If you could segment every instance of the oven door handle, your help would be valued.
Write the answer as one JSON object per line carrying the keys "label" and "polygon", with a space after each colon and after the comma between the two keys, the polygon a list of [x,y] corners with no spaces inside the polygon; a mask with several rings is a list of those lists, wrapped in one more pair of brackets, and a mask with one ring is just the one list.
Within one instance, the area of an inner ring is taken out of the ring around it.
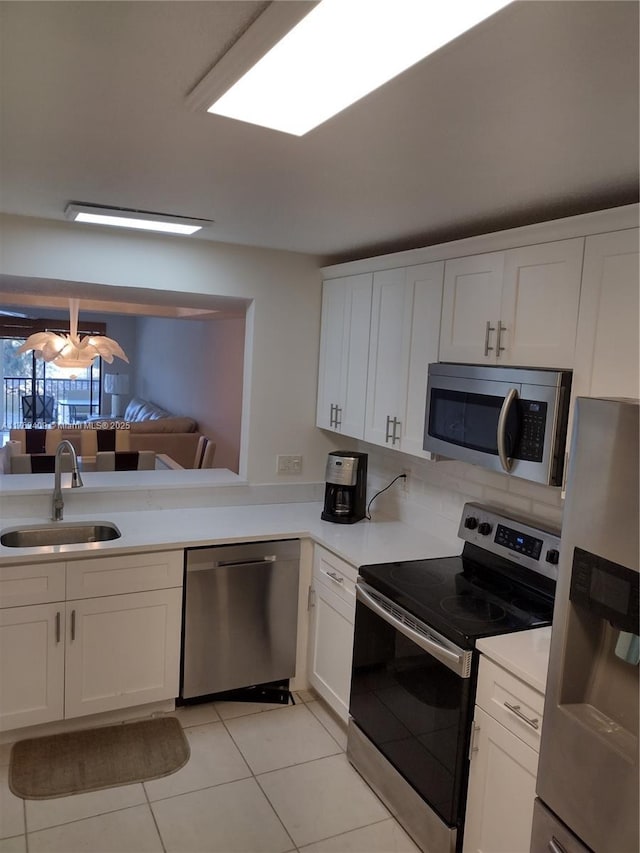
{"label": "oven door handle", "polygon": [[423,635],[396,617],[377,602],[366,589],[366,585],[358,582],[356,586],[356,599],[375,613],[392,627],[461,677],[466,678],[470,677],[470,666],[472,653],[464,650],[452,651],[435,640]]}
{"label": "oven door handle", "polygon": [[497,445],[500,462],[504,471],[508,473],[511,471],[513,463],[512,458],[508,457],[506,449],[506,427],[508,414],[512,404],[518,396],[518,391],[514,388],[510,388],[505,397],[499,415],[497,429]]}

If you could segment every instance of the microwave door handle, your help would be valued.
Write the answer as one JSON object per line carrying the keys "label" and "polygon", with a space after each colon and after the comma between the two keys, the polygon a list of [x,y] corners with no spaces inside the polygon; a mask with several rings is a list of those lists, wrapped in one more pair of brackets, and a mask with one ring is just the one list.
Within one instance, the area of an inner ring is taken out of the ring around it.
{"label": "microwave door handle", "polygon": [[512,404],[516,399],[518,395],[517,389],[511,388],[507,393],[504,399],[499,415],[497,427],[497,445],[500,462],[504,471],[508,473],[511,471],[513,460],[507,455],[506,446],[506,432],[507,418]]}

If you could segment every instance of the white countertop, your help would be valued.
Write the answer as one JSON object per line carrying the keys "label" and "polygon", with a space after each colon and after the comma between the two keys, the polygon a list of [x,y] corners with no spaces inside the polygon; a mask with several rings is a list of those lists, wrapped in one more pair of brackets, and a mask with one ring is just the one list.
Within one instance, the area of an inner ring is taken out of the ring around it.
{"label": "white countertop", "polygon": [[[455,555],[462,551],[462,541],[455,547],[422,530],[400,522],[379,517],[372,521],[364,520],[348,526],[321,521],[322,503],[317,502],[202,507],[120,512],[102,511],[84,515],[65,511],[64,521],[107,521],[116,524],[122,535],[120,539],[98,543],[66,545],[43,548],[11,548],[0,546],[0,565],[46,559],[100,556],[124,552],[178,548],[236,542],[291,538],[311,538],[355,566],[371,563]],[[49,517],[30,517],[4,519],[0,527],[4,530],[25,525],[50,524]]]}
{"label": "white countertop", "polygon": [[551,633],[551,627],[544,627],[515,633],[481,639],[476,644],[477,648],[489,658],[540,692],[544,694],[548,667]]}

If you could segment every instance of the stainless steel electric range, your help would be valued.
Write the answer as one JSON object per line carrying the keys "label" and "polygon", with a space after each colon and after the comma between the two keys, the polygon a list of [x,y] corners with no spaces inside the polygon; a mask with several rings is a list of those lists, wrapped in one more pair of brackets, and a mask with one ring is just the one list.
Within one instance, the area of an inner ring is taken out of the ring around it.
{"label": "stainless steel electric range", "polygon": [[551,625],[559,551],[559,531],[539,529],[530,522],[470,502],[464,506],[459,533],[465,544],[460,556],[361,566],[358,579],[347,757],[400,820],[422,850],[432,853],[451,853],[461,849],[469,765],[469,747],[479,655],[475,648],[477,639]]}

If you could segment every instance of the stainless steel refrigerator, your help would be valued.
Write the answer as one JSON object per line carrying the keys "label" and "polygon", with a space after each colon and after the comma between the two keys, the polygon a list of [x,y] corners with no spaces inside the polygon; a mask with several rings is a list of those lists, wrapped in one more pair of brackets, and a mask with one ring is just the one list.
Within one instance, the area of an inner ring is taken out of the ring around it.
{"label": "stainless steel refrigerator", "polygon": [[568,853],[590,850],[600,853],[637,853],[640,848],[638,734],[639,718],[638,641],[639,517],[639,401],[578,398],[561,538],[559,575],[554,614],[531,847],[531,853]]}

